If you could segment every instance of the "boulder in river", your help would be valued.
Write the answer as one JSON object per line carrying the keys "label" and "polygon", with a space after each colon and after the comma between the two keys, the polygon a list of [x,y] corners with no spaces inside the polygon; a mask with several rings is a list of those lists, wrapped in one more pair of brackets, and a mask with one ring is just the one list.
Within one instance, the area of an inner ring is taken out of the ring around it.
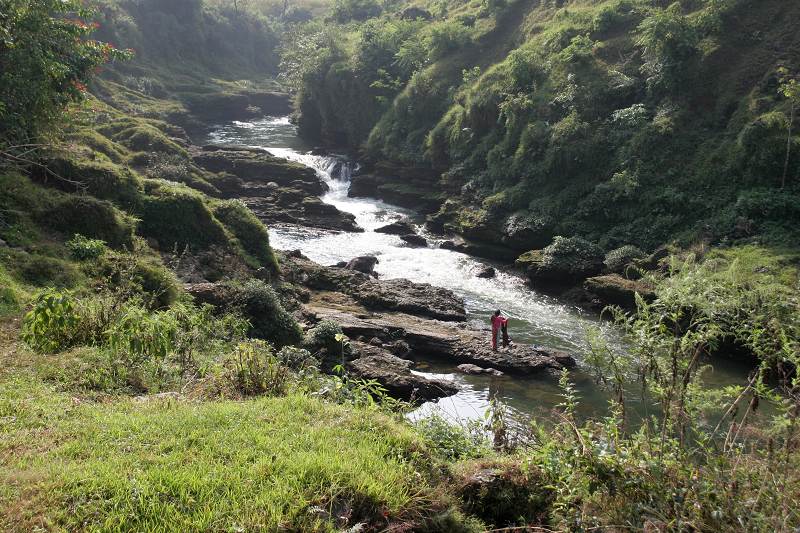
{"label": "boulder in river", "polygon": [[414,233],[414,227],[410,224],[404,220],[399,220],[386,225],[379,228],[375,230],[375,233],[385,233],[389,235],[410,235]]}
{"label": "boulder in river", "polygon": [[396,235],[408,235],[414,233],[414,229],[412,225],[406,221],[400,220],[389,224],[376,229],[375,232]]}
{"label": "boulder in river", "polygon": [[626,309],[636,309],[635,295],[638,293],[645,301],[651,301],[655,298],[655,294],[653,286],[646,282],[639,280],[629,280],[617,274],[611,274],[600,276],[592,277],[585,280],[583,286],[584,290],[591,296],[595,296],[604,305],[617,305]]}
{"label": "boulder in river", "polygon": [[475,273],[476,277],[481,278],[488,279],[496,277],[496,271],[494,267],[489,266],[485,266],[481,268]]}
{"label": "boulder in river", "polygon": [[401,240],[402,240],[411,246],[420,247],[426,247],[428,244],[427,240],[423,237],[415,234],[409,234],[400,236]]}
{"label": "boulder in river", "polygon": [[453,395],[459,391],[458,387],[451,382],[439,379],[432,379],[412,373],[413,362],[396,356],[377,346],[359,343],[351,343],[355,352],[361,356],[347,363],[347,368],[353,375],[365,379],[378,381],[387,391],[391,396],[406,400],[418,400],[427,401]]}
{"label": "boulder in river", "polygon": [[521,255],[516,259],[516,264],[524,269],[535,287],[550,290],[567,288],[589,277],[599,274],[603,266],[604,255],[602,250],[596,245],[579,237],[566,238],[557,236],[551,244],[542,250],[534,250]]}
{"label": "boulder in river", "polygon": [[360,174],[351,177],[350,186],[348,192],[348,197],[377,197],[378,193],[377,186],[377,181],[375,176],[370,174]]}
{"label": "boulder in river", "polygon": [[318,196],[327,190],[327,186],[312,168],[274,156],[263,150],[240,146],[225,146],[209,145],[202,148],[193,148],[191,153],[194,163],[211,172],[216,173],[218,177],[213,184],[220,192],[223,197],[241,199],[265,224],[286,223],[333,230],[354,232],[363,231],[355,222],[355,216],[341,211],[334,206],[323,202]]}
{"label": "boulder in river", "polygon": [[496,376],[504,376],[503,372],[500,371],[493,368],[483,368],[473,364],[466,363],[457,366],[458,370],[464,373],[472,375],[479,375],[484,374]]}
{"label": "boulder in river", "polygon": [[467,240],[459,236],[444,241],[439,244],[439,248],[460,252],[465,254],[494,260],[511,261],[516,257],[516,253],[508,248],[491,244],[477,242]]}
{"label": "boulder in river", "polygon": [[368,255],[364,256],[360,256],[352,259],[345,264],[344,268],[357,271],[365,274],[374,275],[374,266],[379,263],[378,258],[372,255]]}
{"label": "boulder in river", "polygon": [[[320,195],[328,189],[313,169],[304,165],[274,156],[265,150],[241,146],[208,145],[201,148],[192,148],[191,155],[194,163],[211,172],[233,175],[240,180],[239,187],[263,185],[273,182],[281,186],[290,186],[298,188],[309,194]],[[230,196],[247,196],[240,190],[226,190],[219,185],[220,190]]]}

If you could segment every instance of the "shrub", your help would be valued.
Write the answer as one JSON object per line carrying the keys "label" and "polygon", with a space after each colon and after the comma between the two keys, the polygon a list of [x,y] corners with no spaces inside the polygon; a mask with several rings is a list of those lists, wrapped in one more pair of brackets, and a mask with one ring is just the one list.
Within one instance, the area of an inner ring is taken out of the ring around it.
{"label": "shrub", "polygon": [[381,12],[381,6],[374,0],[335,0],[332,10],[332,16],[337,22],[344,23],[354,20],[360,21],[379,16]]}
{"label": "shrub", "polygon": [[49,123],[56,119],[68,104],[82,99],[88,83],[97,68],[110,60],[121,59],[127,56],[109,45],[87,38],[94,28],[77,18],[89,14],[82,2],[75,0],[41,0],[33,3],[19,0],[3,1],[2,39],[3,43],[3,74],[0,79],[0,129],[2,136],[10,145],[30,143]]}
{"label": "shrub", "polygon": [[278,352],[277,357],[282,364],[294,370],[303,370],[318,367],[320,363],[316,358],[314,358],[308,350],[292,346],[285,346]]}
{"label": "shrub", "polygon": [[86,196],[79,196],[69,195],[60,199],[51,207],[42,211],[38,217],[41,222],[54,229],[66,234],[80,234],[90,238],[103,240],[113,248],[132,247],[132,242],[135,224],[132,218],[113,206],[110,202]]}
{"label": "shrub", "polygon": [[148,193],[143,200],[140,214],[142,221],[140,227],[143,236],[155,238],[164,249],[174,246],[181,248],[188,247],[198,249],[206,249],[212,245],[226,245],[230,243],[222,225],[213,215],[206,199],[203,195],[184,186],[170,185],[163,183],[150,183]]}
{"label": "shrub", "polygon": [[269,233],[266,227],[241,200],[231,200],[217,203],[214,207],[213,213],[230,231],[237,239],[246,253],[250,255],[258,261],[260,265],[268,268],[273,272],[277,272],[278,264],[269,242]]}
{"label": "shrub", "polygon": [[20,310],[21,296],[21,291],[15,280],[0,265],[0,317],[15,314]]}
{"label": "shrub", "polygon": [[97,275],[105,278],[109,285],[129,295],[140,295],[145,297],[145,303],[152,308],[162,308],[170,305],[177,300],[181,290],[177,279],[174,274],[155,257],[146,257],[125,253],[112,252],[105,255],[100,262],[97,271]]}
{"label": "shrub", "polygon": [[470,42],[470,36],[469,29],[457,21],[443,21],[432,24],[429,28],[426,43],[429,51],[429,55],[432,60],[436,60],[441,58],[448,53],[463,47]]}
{"label": "shrub", "polygon": [[737,214],[757,221],[787,221],[800,219],[800,195],[777,189],[752,189],[741,193],[736,202],[735,209]]}
{"label": "shrub", "polygon": [[579,237],[567,237],[557,236],[550,245],[543,249],[536,262],[532,263],[529,273],[534,279],[545,279],[556,282],[565,283],[573,282],[582,278],[598,273],[602,267],[604,255],[602,250],[596,245]]}
{"label": "shrub", "polygon": [[271,345],[259,339],[238,344],[228,362],[229,376],[235,388],[244,395],[257,395],[261,394],[280,395],[285,393],[290,375],[287,367],[283,365],[275,355]]}
{"label": "shrub", "polygon": [[435,413],[415,422],[415,426],[432,448],[445,459],[452,460],[483,457],[490,454],[492,450],[488,435],[484,430],[483,425],[480,421],[465,422],[461,424],[451,422],[440,415]]}
{"label": "shrub", "polygon": [[295,344],[302,339],[302,331],[294,318],[286,311],[274,289],[262,281],[258,280],[249,280],[243,284],[233,286],[234,292],[234,306],[240,308],[243,313],[250,321],[251,326],[249,335],[266,340],[279,347]]}
{"label": "shrub", "polygon": [[33,301],[33,307],[23,318],[22,339],[33,350],[42,353],[53,353],[69,347],[73,341],[75,327],[79,320],[79,316],[75,309],[74,299],[70,293],[49,289],[38,294]]}
{"label": "shrub", "polygon": [[513,531],[515,525],[537,523],[548,511],[553,498],[553,489],[546,484],[539,470],[522,461],[511,459],[477,461],[462,465],[460,477],[463,481],[459,483],[458,492],[463,502],[466,511],[497,527],[507,526]]}
{"label": "shrub", "polygon": [[328,320],[323,320],[307,332],[304,341],[304,345],[308,347],[312,352],[318,352],[325,349],[329,354],[336,355],[341,354],[343,350],[341,341],[336,337],[343,334],[341,326],[335,322]]}
{"label": "shrub", "polygon": [[66,242],[66,246],[73,258],[80,260],[95,259],[104,254],[106,250],[105,241],[97,239],[91,239],[79,234],[75,234],[73,238]]}
{"label": "shrub", "polygon": [[635,246],[631,245],[626,245],[613,250],[607,253],[604,260],[604,264],[607,270],[611,272],[621,272],[636,259],[642,259],[646,257],[645,253]]}

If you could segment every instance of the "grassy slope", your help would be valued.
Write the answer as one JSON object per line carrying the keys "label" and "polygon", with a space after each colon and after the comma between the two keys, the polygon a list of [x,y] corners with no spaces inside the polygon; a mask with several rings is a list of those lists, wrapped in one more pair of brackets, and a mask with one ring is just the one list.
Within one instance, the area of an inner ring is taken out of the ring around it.
{"label": "grassy slope", "polygon": [[173,531],[272,530],[282,526],[295,530],[330,530],[340,515],[350,515],[351,524],[360,519],[391,521],[412,520],[436,502],[427,472],[431,461],[419,439],[408,427],[375,412],[332,405],[300,394],[240,402],[224,401],[198,402],[157,399],[137,401],[129,397],[107,397],[95,403],[42,378],[38,371],[52,363],[29,352],[16,341],[17,327],[13,321],[2,322],[2,371],[0,382],[0,529],[26,532],[39,527],[58,530]]}

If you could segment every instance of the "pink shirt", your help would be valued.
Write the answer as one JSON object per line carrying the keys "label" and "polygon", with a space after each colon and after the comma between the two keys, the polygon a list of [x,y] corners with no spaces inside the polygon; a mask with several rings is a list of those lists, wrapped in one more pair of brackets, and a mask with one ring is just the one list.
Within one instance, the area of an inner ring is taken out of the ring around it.
{"label": "pink shirt", "polygon": [[494,332],[498,331],[501,327],[501,326],[507,322],[507,319],[501,315],[499,316],[492,316],[491,321],[492,327],[492,331]]}

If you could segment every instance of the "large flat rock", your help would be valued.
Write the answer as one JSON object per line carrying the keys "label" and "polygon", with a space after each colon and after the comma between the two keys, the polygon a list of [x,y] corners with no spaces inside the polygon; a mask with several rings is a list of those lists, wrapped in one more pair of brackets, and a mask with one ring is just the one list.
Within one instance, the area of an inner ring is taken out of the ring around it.
{"label": "large flat rock", "polygon": [[348,305],[339,298],[326,298],[326,294],[315,294],[306,306],[307,314],[317,320],[331,320],[340,324],[345,334],[352,338],[376,338],[388,343],[403,340],[411,350],[406,356],[412,358],[437,358],[452,362],[454,367],[463,364],[473,364],[485,368],[490,367],[509,374],[532,374],[572,367],[576,361],[567,353],[546,347],[529,345],[513,345],[507,349],[491,350],[489,331],[476,331],[463,324],[427,319],[398,312],[375,313],[358,310],[357,306]]}
{"label": "large flat rock", "polygon": [[366,274],[344,268],[322,266],[302,257],[284,256],[281,261],[281,268],[284,279],[290,282],[303,285],[313,290],[334,291],[346,294],[365,307],[375,311],[394,311],[416,316],[447,321],[461,322],[466,320],[466,313],[463,300],[451,291],[428,284],[415,283],[405,279],[377,280]]}

